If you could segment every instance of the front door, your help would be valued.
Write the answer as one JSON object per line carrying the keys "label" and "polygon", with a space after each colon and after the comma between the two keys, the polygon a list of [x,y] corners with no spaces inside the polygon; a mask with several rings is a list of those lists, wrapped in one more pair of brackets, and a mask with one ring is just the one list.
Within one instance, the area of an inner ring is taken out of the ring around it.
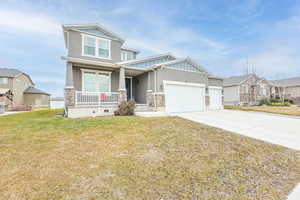
{"label": "front door", "polygon": [[127,100],[132,100],[132,77],[126,77],[125,81],[127,94]]}

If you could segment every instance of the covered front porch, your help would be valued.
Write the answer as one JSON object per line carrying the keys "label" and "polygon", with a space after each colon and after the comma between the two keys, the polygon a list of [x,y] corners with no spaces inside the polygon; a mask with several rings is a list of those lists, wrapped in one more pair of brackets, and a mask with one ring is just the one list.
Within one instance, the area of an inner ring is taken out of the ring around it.
{"label": "covered front porch", "polygon": [[109,66],[89,65],[77,63],[67,62],[67,71],[65,93],[66,107],[94,107],[117,106],[121,101],[134,100],[139,105],[147,105],[147,92],[151,91],[151,83],[150,72],[144,69],[127,68],[120,66],[114,66],[116,65]]}

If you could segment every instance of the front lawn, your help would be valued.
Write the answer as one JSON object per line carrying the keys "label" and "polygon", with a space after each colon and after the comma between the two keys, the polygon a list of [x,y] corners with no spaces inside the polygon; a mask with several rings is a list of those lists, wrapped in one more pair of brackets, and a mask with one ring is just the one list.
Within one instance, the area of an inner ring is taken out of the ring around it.
{"label": "front lawn", "polygon": [[300,116],[300,107],[296,107],[292,106],[289,107],[285,106],[254,106],[250,107],[234,106],[225,106],[225,109],[231,109],[249,111],[265,112],[269,113],[287,115],[296,116]]}
{"label": "front lawn", "polygon": [[81,200],[126,199],[132,200],[147,199],[162,199],[166,200],[187,199],[285,199],[288,194],[300,180],[300,156],[298,151],[293,150],[245,137],[222,130],[175,117],[163,118],[119,117],[106,117],[79,119],[71,119],[55,116],[58,111],[44,110],[0,117],[0,199],[61,200]]}

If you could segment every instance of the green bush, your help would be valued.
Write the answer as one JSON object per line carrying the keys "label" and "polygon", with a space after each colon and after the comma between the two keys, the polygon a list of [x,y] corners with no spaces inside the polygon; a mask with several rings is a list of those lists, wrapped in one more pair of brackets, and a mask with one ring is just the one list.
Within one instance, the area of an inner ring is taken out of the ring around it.
{"label": "green bush", "polygon": [[[271,101],[270,99],[271,103],[282,103],[282,100],[280,99],[271,99]],[[291,99],[285,99],[284,102],[287,103],[294,104],[294,101]]]}
{"label": "green bush", "polygon": [[261,98],[259,105],[271,105],[271,101],[267,98],[263,98],[262,100]]}
{"label": "green bush", "polygon": [[115,111],[115,115],[119,115],[124,116],[133,115],[134,113],[135,105],[135,101],[131,100],[129,101],[123,101],[119,104],[118,109],[119,110]]}

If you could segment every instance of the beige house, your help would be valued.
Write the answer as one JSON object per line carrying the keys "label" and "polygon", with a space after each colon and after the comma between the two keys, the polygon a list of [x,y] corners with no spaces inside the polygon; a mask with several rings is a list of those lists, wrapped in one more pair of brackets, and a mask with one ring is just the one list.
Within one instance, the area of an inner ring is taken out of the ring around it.
{"label": "beige house", "polygon": [[35,88],[34,84],[32,80],[29,75],[20,71],[16,69],[4,68],[0,68],[0,102],[5,105],[6,110],[12,110],[27,109],[43,107],[49,107],[49,94],[45,92]]}
{"label": "beige house", "polygon": [[253,74],[248,74],[250,75],[237,76],[233,76],[223,80],[223,85],[224,101],[224,105],[248,105],[246,106],[254,105],[258,105],[260,100],[264,98],[270,98],[270,83],[266,79],[258,77],[257,75]]}
{"label": "beige house", "polygon": [[278,80],[274,80],[270,81],[271,85],[272,85],[271,96],[273,98],[282,99],[282,98],[286,99],[290,99],[294,101],[294,103],[300,105],[300,77],[293,77],[295,78],[282,79]]}
{"label": "beige house", "polygon": [[207,109],[220,109],[223,107],[222,102],[222,78],[210,75],[205,68],[189,58],[179,58],[169,53],[146,57],[142,58],[138,58],[139,51],[125,47],[125,40],[118,35],[110,31],[98,24],[77,24],[73,25],[63,25],[63,31],[67,55],[61,58],[66,61],[65,109],[67,117],[80,117],[109,115],[113,114],[120,102],[126,100],[134,100],[137,104],[136,110],[163,111],[170,112],[203,111]]}

